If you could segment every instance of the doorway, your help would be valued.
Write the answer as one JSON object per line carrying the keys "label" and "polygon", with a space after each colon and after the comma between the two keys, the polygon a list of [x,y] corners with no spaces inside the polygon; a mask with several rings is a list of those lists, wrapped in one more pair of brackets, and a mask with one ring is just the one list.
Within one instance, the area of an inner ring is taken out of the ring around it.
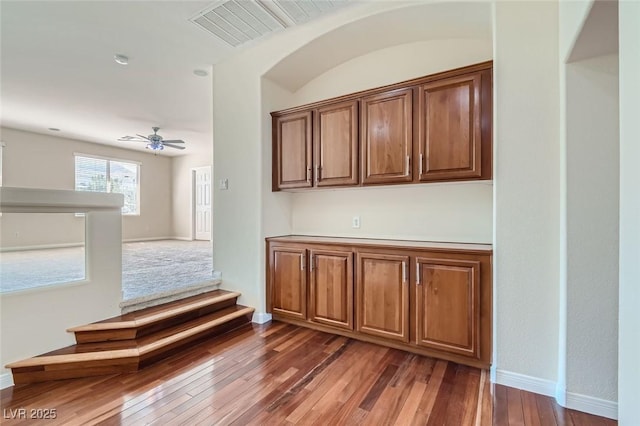
{"label": "doorway", "polygon": [[194,168],[192,172],[193,177],[192,192],[192,209],[193,213],[192,222],[193,239],[211,241],[212,216],[211,211],[212,204],[211,177],[212,173],[211,166],[202,167]]}

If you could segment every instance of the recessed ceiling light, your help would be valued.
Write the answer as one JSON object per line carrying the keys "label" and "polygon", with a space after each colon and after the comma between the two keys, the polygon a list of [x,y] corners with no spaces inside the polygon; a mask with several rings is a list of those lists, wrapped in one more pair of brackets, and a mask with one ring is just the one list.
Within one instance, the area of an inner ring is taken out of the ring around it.
{"label": "recessed ceiling light", "polygon": [[198,69],[197,69],[192,72],[197,76],[204,77],[208,75],[208,73],[206,70]]}
{"label": "recessed ceiling light", "polygon": [[116,54],[114,57],[115,62],[122,65],[127,65],[129,61],[129,59],[127,56],[119,54]]}
{"label": "recessed ceiling light", "polygon": [[48,129],[48,130],[57,132],[61,130],[59,128],[55,128],[51,127],[49,128]]}

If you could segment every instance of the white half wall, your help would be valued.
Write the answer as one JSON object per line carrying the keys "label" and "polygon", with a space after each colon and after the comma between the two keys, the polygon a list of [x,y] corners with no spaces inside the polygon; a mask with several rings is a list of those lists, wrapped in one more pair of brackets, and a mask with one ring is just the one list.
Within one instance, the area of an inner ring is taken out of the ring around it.
{"label": "white half wall", "polygon": [[[75,186],[74,152],[140,162],[140,215],[122,216],[122,240],[130,240],[156,238],[164,238],[172,236],[171,190],[172,184],[171,158],[87,142],[11,129],[2,127],[1,132],[2,141],[7,145],[3,148],[3,186],[16,187],[73,190]],[[2,222],[2,247],[18,247],[70,243],[77,243],[77,236],[84,232],[84,221],[69,216],[66,220],[66,227],[61,227],[59,222],[50,222],[54,219],[40,217],[44,222],[39,222],[26,216],[12,215]]]}
{"label": "white half wall", "polygon": [[[74,344],[73,334],[65,332],[68,328],[93,322],[120,314],[122,257],[121,228],[122,224],[120,208],[124,202],[121,194],[78,193],[73,191],[39,192],[15,190],[5,198],[7,188],[0,188],[0,211],[31,211],[35,209],[42,212],[58,211],[72,213],[78,208],[85,213],[86,227],[86,242],[87,278],[83,281],[56,285],[0,295],[0,374],[4,378],[9,371],[4,368],[6,364]],[[2,385],[11,385],[3,378]],[[92,207],[87,208],[87,202],[92,203]]]}
{"label": "white half wall", "polygon": [[623,426],[637,424],[640,420],[640,393],[637,388],[640,381],[640,285],[640,168],[640,129],[638,125],[640,114],[640,107],[638,103],[640,96],[640,50],[638,43],[640,36],[640,2],[628,1],[619,1],[619,8],[620,128],[620,218],[619,267],[619,317],[618,370],[619,424]]}

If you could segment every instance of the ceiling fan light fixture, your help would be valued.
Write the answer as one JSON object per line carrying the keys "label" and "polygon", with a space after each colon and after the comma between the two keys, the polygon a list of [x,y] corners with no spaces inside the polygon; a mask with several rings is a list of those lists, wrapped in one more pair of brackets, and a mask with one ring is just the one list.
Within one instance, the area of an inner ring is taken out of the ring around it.
{"label": "ceiling fan light fixture", "polygon": [[145,148],[155,151],[160,151],[164,149],[164,147],[162,143],[158,141],[153,141],[145,146],[147,147]]}

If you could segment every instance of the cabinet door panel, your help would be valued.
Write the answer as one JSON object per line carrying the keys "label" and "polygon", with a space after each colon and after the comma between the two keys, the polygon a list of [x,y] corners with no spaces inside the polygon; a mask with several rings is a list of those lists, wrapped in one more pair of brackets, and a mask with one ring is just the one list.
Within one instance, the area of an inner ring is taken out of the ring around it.
{"label": "cabinet door panel", "polygon": [[412,110],[413,94],[412,89],[403,89],[362,98],[361,117],[361,126],[362,144],[361,151],[363,175],[362,183],[366,184],[404,182],[412,180],[411,164],[413,131],[413,114]]}
{"label": "cabinet door panel", "polygon": [[312,187],[311,173],[312,157],[312,140],[311,111],[290,114],[274,118],[276,131],[275,138],[275,161],[273,165],[277,184],[276,189]]}
{"label": "cabinet door panel", "polygon": [[456,353],[477,357],[479,352],[479,331],[480,309],[479,304],[480,292],[480,262],[474,261],[427,258],[418,257],[416,261],[416,312],[417,316],[416,335],[418,345],[429,347]]}
{"label": "cabinet door panel", "polygon": [[471,75],[452,78],[433,82],[422,86],[419,93],[420,180],[467,178],[480,177],[482,173],[481,136],[481,110],[480,95],[481,73],[476,73]]}
{"label": "cabinet door panel", "polygon": [[353,330],[353,252],[310,250],[310,258],[311,277],[310,282],[310,310],[309,317],[312,321],[346,329]]}
{"label": "cabinet door panel", "polygon": [[315,178],[317,186],[333,186],[358,185],[358,148],[357,101],[351,101],[319,108],[315,113],[314,121],[315,167]]}
{"label": "cabinet door panel", "polygon": [[409,256],[369,253],[358,253],[357,260],[357,331],[368,334],[405,342],[409,342],[409,309],[408,274]]}
{"label": "cabinet door panel", "polygon": [[271,250],[270,282],[271,288],[271,304],[272,312],[282,315],[300,319],[307,319],[306,308],[307,303],[306,290],[306,249],[292,248],[276,247]]}

